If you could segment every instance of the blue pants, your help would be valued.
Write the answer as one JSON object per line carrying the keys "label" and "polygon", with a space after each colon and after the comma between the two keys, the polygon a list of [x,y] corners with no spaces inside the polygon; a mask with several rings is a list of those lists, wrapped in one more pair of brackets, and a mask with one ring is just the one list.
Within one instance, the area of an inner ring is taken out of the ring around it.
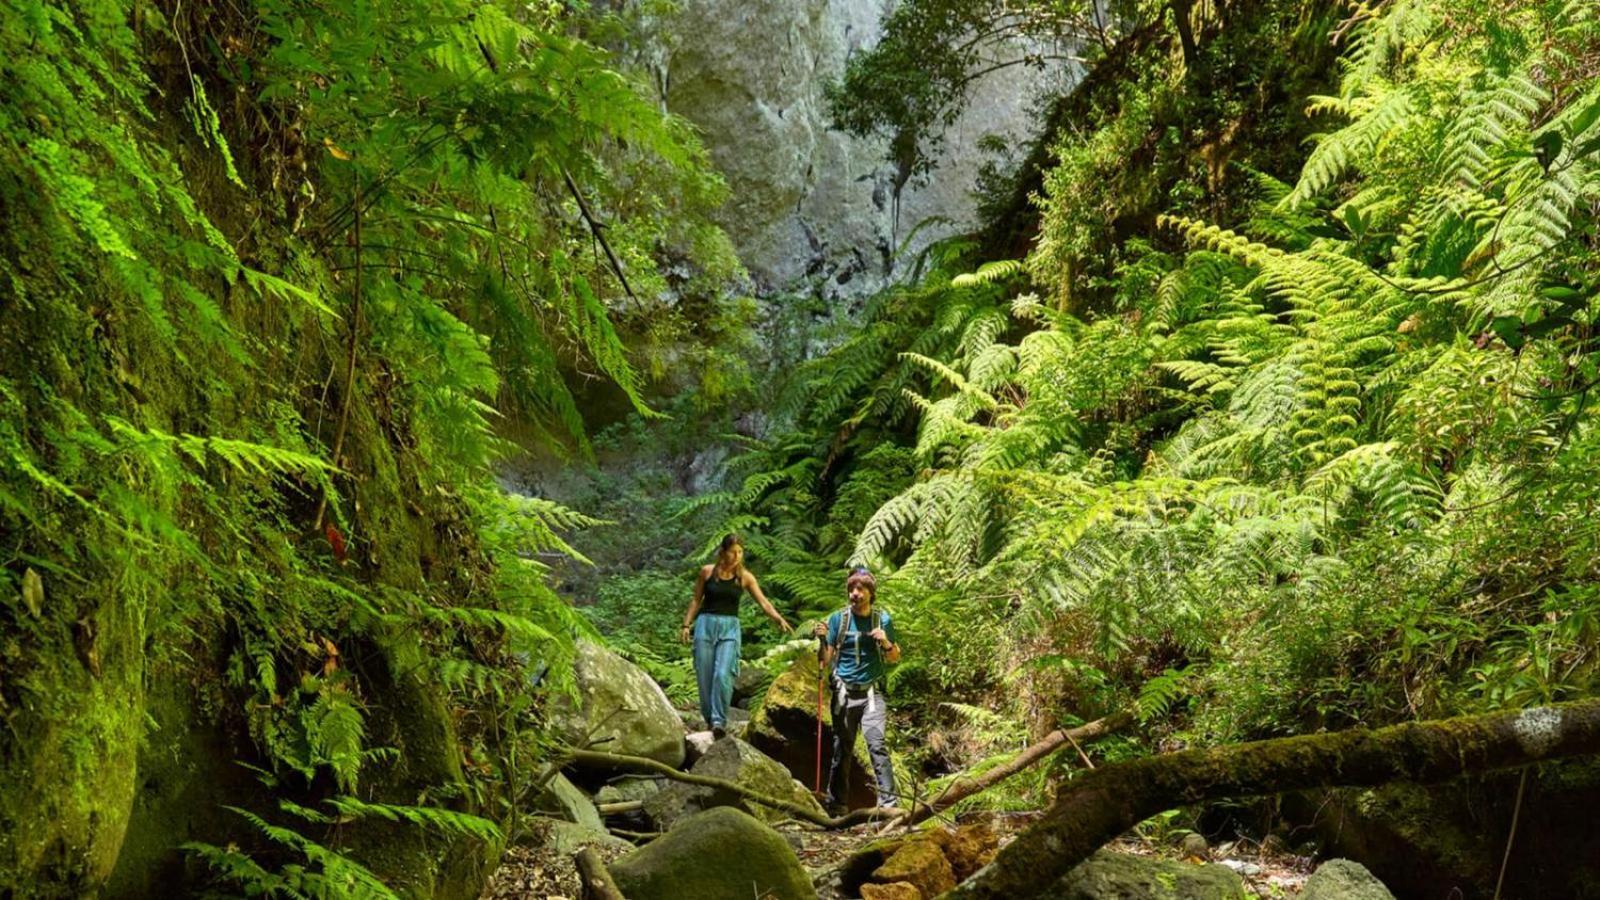
{"label": "blue pants", "polygon": [[714,728],[725,726],[741,650],[741,626],[738,616],[707,614],[702,613],[696,619],[693,635],[693,657],[702,715],[710,726]]}

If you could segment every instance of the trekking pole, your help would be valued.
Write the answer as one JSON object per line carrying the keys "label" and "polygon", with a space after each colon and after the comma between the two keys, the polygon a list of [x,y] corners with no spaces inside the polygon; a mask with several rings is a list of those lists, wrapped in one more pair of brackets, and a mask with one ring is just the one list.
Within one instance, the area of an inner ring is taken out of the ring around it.
{"label": "trekking pole", "polygon": [[816,727],[816,756],[814,792],[821,795],[821,769],[823,726],[822,718],[823,710],[823,699],[825,676],[825,669],[823,663],[826,647],[825,639],[818,637],[819,644],[817,654],[818,666]]}

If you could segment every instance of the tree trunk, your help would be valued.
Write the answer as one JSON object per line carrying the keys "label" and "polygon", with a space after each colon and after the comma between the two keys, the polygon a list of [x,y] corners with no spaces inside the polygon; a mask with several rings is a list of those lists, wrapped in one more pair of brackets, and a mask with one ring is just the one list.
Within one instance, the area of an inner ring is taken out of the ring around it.
{"label": "tree trunk", "polygon": [[1600,753],[1600,699],[1529,710],[1272,740],[1162,755],[1102,767],[1082,775],[1063,788],[1044,817],[1001,851],[994,861],[944,897],[949,898],[1018,898],[1042,895],[1054,881],[1099,848],[1139,822],[1165,809],[1214,799],[1243,797],[1319,787],[1374,786],[1393,781],[1440,782],[1458,776],[1577,755]]}
{"label": "tree trunk", "polygon": [[1190,15],[1194,0],[1170,0],[1168,7],[1173,14],[1182,50],[1186,72],[1193,72],[1197,64],[1198,52]]}
{"label": "tree trunk", "polygon": [[918,823],[972,795],[988,789],[1072,742],[1088,743],[1120,730],[1132,722],[1131,714],[1120,713],[1071,729],[1059,729],[1024,750],[1013,759],[976,777],[959,777],[939,796],[927,803],[917,803],[900,819],[890,823],[890,827],[902,824],[909,826]]}

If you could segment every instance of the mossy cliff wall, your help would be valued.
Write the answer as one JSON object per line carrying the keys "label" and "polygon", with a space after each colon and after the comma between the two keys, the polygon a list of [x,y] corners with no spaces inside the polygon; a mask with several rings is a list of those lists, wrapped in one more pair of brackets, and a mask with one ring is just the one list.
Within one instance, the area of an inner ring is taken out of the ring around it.
{"label": "mossy cliff wall", "polygon": [[[469,809],[460,738],[444,691],[421,677],[423,628],[379,627],[358,612],[421,597],[473,598],[490,574],[462,501],[419,450],[410,395],[422,376],[379,354],[362,355],[357,382],[373,387],[353,409],[339,466],[346,475],[326,514],[336,531],[312,529],[342,395],[343,319],[317,309],[349,288],[296,228],[308,198],[329,190],[294,124],[241,89],[224,102],[232,156],[221,153],[200,98],[210,67],[252,38],[248,26],[206,6],[107,2],[7,4],[0,22],[0,302],[0,680],[0,897],[171,896],[193,889],[202,869],[179,848],[187,840],[259,849],[263,838],[224,806],[241,806],[279,822],[278,798],[314,804],[335,791],[324,774],[295,782],[266,748],[291,748],[294,698],[341,690],[365,716],[366,745],[399,751],[363,764],[362,796],[382,801]],[[488,847],[401,824],[364,822],[313,838],[330,841],[412,897],[475,897]],[[285,776],[273,792],[245,764]],[[292,274],[292,289],[260,272]]]}

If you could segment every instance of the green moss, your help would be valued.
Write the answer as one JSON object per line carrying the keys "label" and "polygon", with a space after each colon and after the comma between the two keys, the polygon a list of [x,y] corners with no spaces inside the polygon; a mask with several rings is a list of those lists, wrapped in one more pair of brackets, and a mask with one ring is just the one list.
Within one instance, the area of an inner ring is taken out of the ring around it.
{"label": "green moss", "polygon": [[7,777],[0,785],[0,884],[24,885],[22,896],[93,890],[109,876],[124,840],[135,781],[136,755],[144,726],[141,654],[144,633],[124,603],[112,598],[69,627],[59,619],[29,636],[36,642],[22,653],[32,663],[13,690],[26,706],[24,715],[9,716],[10,733],[0,755]]}

